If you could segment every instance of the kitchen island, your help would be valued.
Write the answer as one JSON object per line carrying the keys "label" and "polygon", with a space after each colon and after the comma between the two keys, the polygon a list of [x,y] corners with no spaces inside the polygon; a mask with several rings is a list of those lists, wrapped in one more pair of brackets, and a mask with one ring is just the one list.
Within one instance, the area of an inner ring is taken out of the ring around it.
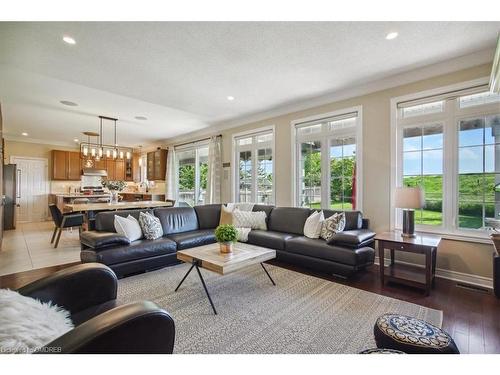
{"label": "kitchen island", "polygon": [[166,202],[164,201],[145,201],[123,202],[124,201],[116,203],[94,203],[72,204],[66,204],[64,208],[66,212],[80,212],[84,214],[85,218],[85,222],[84,229],[91,230],[95,229],[94,227],[95,213],[99,211],[111,211],[146,208],[169,207],[174,206],[171,201]]}
{"label": "kitchen island", "polygon": [[65,206],[73,203],[75,199],[89,199],[89,202],[97,202],[98,199],[109,199],[111,195],[109,193],[95,194],[90,194],[74,193],[68,194],[61,193],[59,194],[49,194],[49,203],[56,204],[59,209],[63,212],[68,212],[68,210]]}
{"label": "kitchen island", "polygon": [[126,191],[123,191],[118,194],[122,197],[123,202],[124,201],[130,202],[137,201],[165,201],[165,193],[151,192]]}
{"label": "kitchen island", "polygon": [[172,202],[158,201],[145,201],[123,202],[124,201],[116,203],[95,203],[73,204],[66,204],[64,207],[72,212],[87,212],[119,210],[128,209],[145,208],[168,207],[172,206]]}

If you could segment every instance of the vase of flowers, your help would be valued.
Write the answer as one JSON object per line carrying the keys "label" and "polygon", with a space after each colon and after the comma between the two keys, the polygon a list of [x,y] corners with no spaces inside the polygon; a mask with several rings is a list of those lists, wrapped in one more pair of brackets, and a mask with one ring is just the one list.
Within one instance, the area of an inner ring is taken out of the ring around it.
{"label": "vase of flowers", "polygon": [[224,224],[218,226],[215,230],[215,237],[220,247],[220,252],[223,254],[228,254],[232,253],[233,249],[233,243],[237,241],[238,234],[236,229],[233,225],[229,224]]}
{"label": "vase of flowers", "polygon": [[118,203],[119,199],[119,195],[118,193],[123,190],[126,186],[127,185],[125,181],[119,180],[102,180],[101,182],[102,186],[106,188],[110,191],[111,195],[110,203]]}

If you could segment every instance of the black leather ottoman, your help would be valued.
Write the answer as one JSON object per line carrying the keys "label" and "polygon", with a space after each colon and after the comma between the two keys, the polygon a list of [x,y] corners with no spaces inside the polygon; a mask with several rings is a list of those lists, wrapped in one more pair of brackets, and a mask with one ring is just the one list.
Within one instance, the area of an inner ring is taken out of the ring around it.
{"label": "black leather ottoman", "polygon": [[459,354],[459,350],[451,336],[443,330],[424,321],[413,317],[397,314],[384,314],[378,318],[375,324],[374,329],[375,340],[378,348],[398,350],[405,353],[420,354]]}
{"label": "black leather ottoman", "polygon": [[404,352],[397,350],[381,348],[370,348],[372,349],[367,349],[360,352],[359,354],[405,354]]}

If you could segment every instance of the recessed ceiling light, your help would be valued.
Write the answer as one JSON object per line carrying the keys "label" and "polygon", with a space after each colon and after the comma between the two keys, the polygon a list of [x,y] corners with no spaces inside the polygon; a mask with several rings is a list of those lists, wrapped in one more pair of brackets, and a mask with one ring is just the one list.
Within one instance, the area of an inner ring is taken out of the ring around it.
{"label": "recessed ceiling light", "polygon": [[28,136],[28,133],[24,132],[23,131],[22,136]]}
{"label": "recessed ceiling light", "polygon": [[79,142],[79,139],[75,138],[74,141],[75,142]]}
{"label": "recessed ceiling light", "polygon": [[76,44],[76,43],[75,39],[69,36],[63,36],[63,41],[67,43],[68,44],[72,45]]}
{"label": "recessed ceiling light", "polygon": [[77,103],[65,100],[61,100],[60,103],[67,106],[78,106],[78,104]]}
{"label": "recessed ceiling light", "polygon": [[135,116],[135,119],[140,120],[147,120],[147,117],[143,116]]}
{"label": "recessed ceiling light", "polygon": [[227,100],[230,101],[236,100],[235,99],[235,97],[233,96],[227,96]]}
{"label": "recessed ceiling light", "polygon": [[386,37],[387,40],[392,40],[398,37],[398,32],[391,32],[387,34]]}

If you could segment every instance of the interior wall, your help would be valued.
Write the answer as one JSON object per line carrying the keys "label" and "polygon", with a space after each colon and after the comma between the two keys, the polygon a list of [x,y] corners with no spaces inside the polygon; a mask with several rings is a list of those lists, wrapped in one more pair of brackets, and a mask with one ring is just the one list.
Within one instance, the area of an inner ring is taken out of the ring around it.
{"label": "interior wall", "polygon": [[4,163],[6,164],[10,163],[10,156],[20,156],[29,157],[44,158],[48,159],[49,164],[49,173],[52,169],[51,151],[55,149],[57,150],[78,151],[78,147],[68,147],[56,145],[44,144],[27,142],[17,141],[5,140],[5,144]]}
{"label": "interior wall", "polygon": [[[46,158],[48,161],[48,178],[51,179],[52,161],[51,151],[54,150],[78,151],[78,147],[68,147],[57,145],[43,144],[27,142],[5,140],[4,164],[10,164],[10,156],[18,156],[40,158]],[[67,193],[70,188],[76,188],[80,187],[80,180],[75,181],[50,181],[50,193]]]}
{"label": "interior wall", "polygon": [[[236,133],[271,125],[275,125],[275,176],[276,206],[289,206],[293,205],[292,192],[292,177],[291,142],[291,121],[354,106],[362,106],[363,116],[363,174],[362,178],[363,190],[362,200],[364,216],[370,219],[372,229],[378,232],[390,229],[390,181],[391,163],[390,150],[391,146],[390,131],[390,98],[449,85],[490,75],[491,63],[479,66],[372,93],[365,95],[271,118],[222,131],[213,132],[223,134],[223,163],[232,162],[231,149],[232,136]],[[492,278],[492,245],[460,241],[443,240],[439,248],[437,267],[450,271],[476,275],[488,278]],[[225,173],[222,188],[222,202],[231,201],[231,167],[229,173]],[[404,260],[419,261],[413,258]]]}

